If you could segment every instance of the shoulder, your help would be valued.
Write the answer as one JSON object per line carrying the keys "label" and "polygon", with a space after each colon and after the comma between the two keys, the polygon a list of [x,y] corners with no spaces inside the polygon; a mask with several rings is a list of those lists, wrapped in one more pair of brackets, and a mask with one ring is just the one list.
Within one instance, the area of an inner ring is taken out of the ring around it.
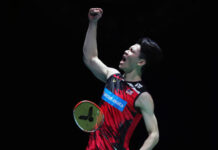
{"label": "shoulder", "polygon": [[139,108],[140,108],[140,110],[150,111],[153,112],[154,108],[154,104],[152,96],[151,97],[150,93],[146,92],[144,92],[136,99],[135,106]]}
{"label": "shoulder", "polygon": [[112,75],[116,74],[120,74],[120,73],[117,69],[113,68],[108,67],[110,68],[108,68],[107,79],[109,79]]}

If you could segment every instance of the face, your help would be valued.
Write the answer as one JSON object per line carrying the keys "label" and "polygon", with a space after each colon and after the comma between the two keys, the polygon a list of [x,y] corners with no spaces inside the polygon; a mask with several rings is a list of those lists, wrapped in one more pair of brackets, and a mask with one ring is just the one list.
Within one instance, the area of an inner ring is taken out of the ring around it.
{"label": "face", "polygon": [[141,63],[139,62],[143,61],[143,60],[139,58],[141,46],[138,44],[134,44],[136,45],[132,45],[128,50],[125,50],[121,61],[120,60],[119,68],[125,72],[130,72],[135,69],[139,67],[141,67]]}

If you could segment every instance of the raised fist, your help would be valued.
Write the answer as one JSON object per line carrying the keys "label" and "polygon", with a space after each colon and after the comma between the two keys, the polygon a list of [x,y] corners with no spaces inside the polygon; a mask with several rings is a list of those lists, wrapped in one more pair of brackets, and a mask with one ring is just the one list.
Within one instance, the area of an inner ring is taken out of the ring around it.
{"label": "raised fist", "polygon": [[103,11],[101,8],[90,8],[88,15],[89,21],[95,21],[96,22],[102,17]]}

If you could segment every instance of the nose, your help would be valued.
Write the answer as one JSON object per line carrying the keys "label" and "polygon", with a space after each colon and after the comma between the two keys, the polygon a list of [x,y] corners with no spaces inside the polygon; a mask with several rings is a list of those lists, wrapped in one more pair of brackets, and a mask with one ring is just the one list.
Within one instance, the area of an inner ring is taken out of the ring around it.
{"label": "nose", "polygon": [[129,50],[125,50],[124,53],[126,55],[128,55]]}

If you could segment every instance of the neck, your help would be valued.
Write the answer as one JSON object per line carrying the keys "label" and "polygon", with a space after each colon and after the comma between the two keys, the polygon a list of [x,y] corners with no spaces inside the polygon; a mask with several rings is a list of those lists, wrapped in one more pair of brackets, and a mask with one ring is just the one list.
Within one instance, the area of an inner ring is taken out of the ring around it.
{"label": "neck", "polygon": [[141,75],[141,73],[136,71],[132,71],[132,72],[125,73],[124,76],[125,81],[135,82],[140,81],[142,80]]}

